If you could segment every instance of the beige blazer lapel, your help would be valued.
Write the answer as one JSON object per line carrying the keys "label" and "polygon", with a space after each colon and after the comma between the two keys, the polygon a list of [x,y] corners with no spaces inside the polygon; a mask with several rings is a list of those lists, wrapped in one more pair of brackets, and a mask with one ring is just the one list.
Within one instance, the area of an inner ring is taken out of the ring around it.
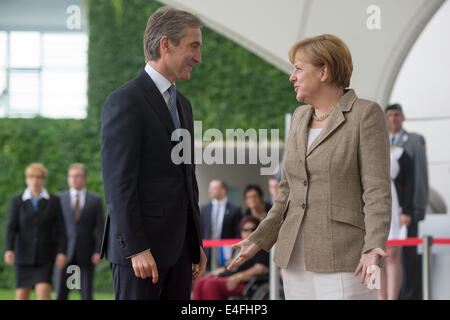
{"label": "beige blazer lapel", "polygon": [[295,140],[297,143],[297,148],[300,155],[301,160],[304,161],[306,157],[307,146],[308,134],[309,123],[312,115],[313,110],[312,106],[308,105],[305,105],[304,108],[309,108],[305,113],[303,117],[304,118],[299,119],[299,123],[295,134]]}
{"label": "beige blazer lapel", "polygon": [[356,101],[357,97],[353,89],[346,91],[339,101],[336,106],[332,111],[329,117],[325,126],[317,138],[313,142],[307,150],[306,157],[308,157],[312,152],[317,147],[345,121],[345,117],[343,113],[350,111],[353,104]]}

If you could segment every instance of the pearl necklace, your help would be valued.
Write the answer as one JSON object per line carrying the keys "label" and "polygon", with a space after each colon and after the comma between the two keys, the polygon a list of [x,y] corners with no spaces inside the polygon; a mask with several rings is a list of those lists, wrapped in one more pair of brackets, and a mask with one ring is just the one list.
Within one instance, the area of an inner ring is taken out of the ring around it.
{"label": "pearl necklace", "polygon": [[312,115],[314,120],[317,121],[322,121],[326,119],[331,113],[331,111],[327,113],[322,115],[322,116],[318,117],[314,114],[316,113],[314,111]]}

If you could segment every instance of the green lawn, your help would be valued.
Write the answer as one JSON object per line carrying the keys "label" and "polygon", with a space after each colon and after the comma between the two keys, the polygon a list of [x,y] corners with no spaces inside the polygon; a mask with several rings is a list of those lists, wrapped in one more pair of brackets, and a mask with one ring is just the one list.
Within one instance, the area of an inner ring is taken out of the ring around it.
{"label": "green lawn", "polygon": [[[15,298],[15,290],[1,289],[0,290],[0,300],[14,300]],[[114,300],[114,293],[94,293],[94,300]],[[79,292],[75,291],[69,295],[69,300],[80,300],[81,298]],[[34,291],[33,289],[30,299],[32,300],[36,300],[36,296]],[[56,295],[55,292],[52,292],[52,299],[56,299]]]}

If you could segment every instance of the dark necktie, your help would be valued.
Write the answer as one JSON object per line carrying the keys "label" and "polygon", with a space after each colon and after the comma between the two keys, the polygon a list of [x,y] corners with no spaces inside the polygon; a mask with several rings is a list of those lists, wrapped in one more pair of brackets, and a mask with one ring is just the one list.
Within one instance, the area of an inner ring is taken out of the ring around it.
{"label": "dark necktie", "polygon": [[79,197],[79,193],[76,193],[76,198],[74,208],[74,217],[75,221],[78,221],[80,217],[81,213],[80,206]]}

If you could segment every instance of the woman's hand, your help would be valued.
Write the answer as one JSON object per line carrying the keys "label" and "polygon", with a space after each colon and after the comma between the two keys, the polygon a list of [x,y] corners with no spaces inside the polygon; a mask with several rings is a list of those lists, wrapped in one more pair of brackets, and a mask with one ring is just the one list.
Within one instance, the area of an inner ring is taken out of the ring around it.
{"label": "woman's hand", "polygon": [[56,255],[56,260],[55,262],[58,268],[61,269],[66,265],[66,255],[64,254],[60,253]]}
{"label": "woman's hand", "polygon": [[238,255],[230,264],[227,268],[227,270],[231,270],[241,265],[247,260],[255,255],[261,249],[258,245],[246,239],[236,244],[232,245],[232,249],[236,250],[237,249],[241,249]]}
{"label": "woman's hand", "polygon": [[367,286],[369,277],[371,275],[366,272],[368,267],[371,265],[378,265],[379,259],[380,256],[386,258],[390,256],[382,249],[380,248],[375,248],[363,254],[362,255],[359,263],[354,273],[354,276],[357,276],[360,271],[362,271],[360,279],[361,283]]}
{"label": "woman's hand", "polygon": [[14,262],[15,254],[14,256],[14,251],[10,250],[6,251],[4,255],[4,259],[5,263],[11,266],[13,266]]}

